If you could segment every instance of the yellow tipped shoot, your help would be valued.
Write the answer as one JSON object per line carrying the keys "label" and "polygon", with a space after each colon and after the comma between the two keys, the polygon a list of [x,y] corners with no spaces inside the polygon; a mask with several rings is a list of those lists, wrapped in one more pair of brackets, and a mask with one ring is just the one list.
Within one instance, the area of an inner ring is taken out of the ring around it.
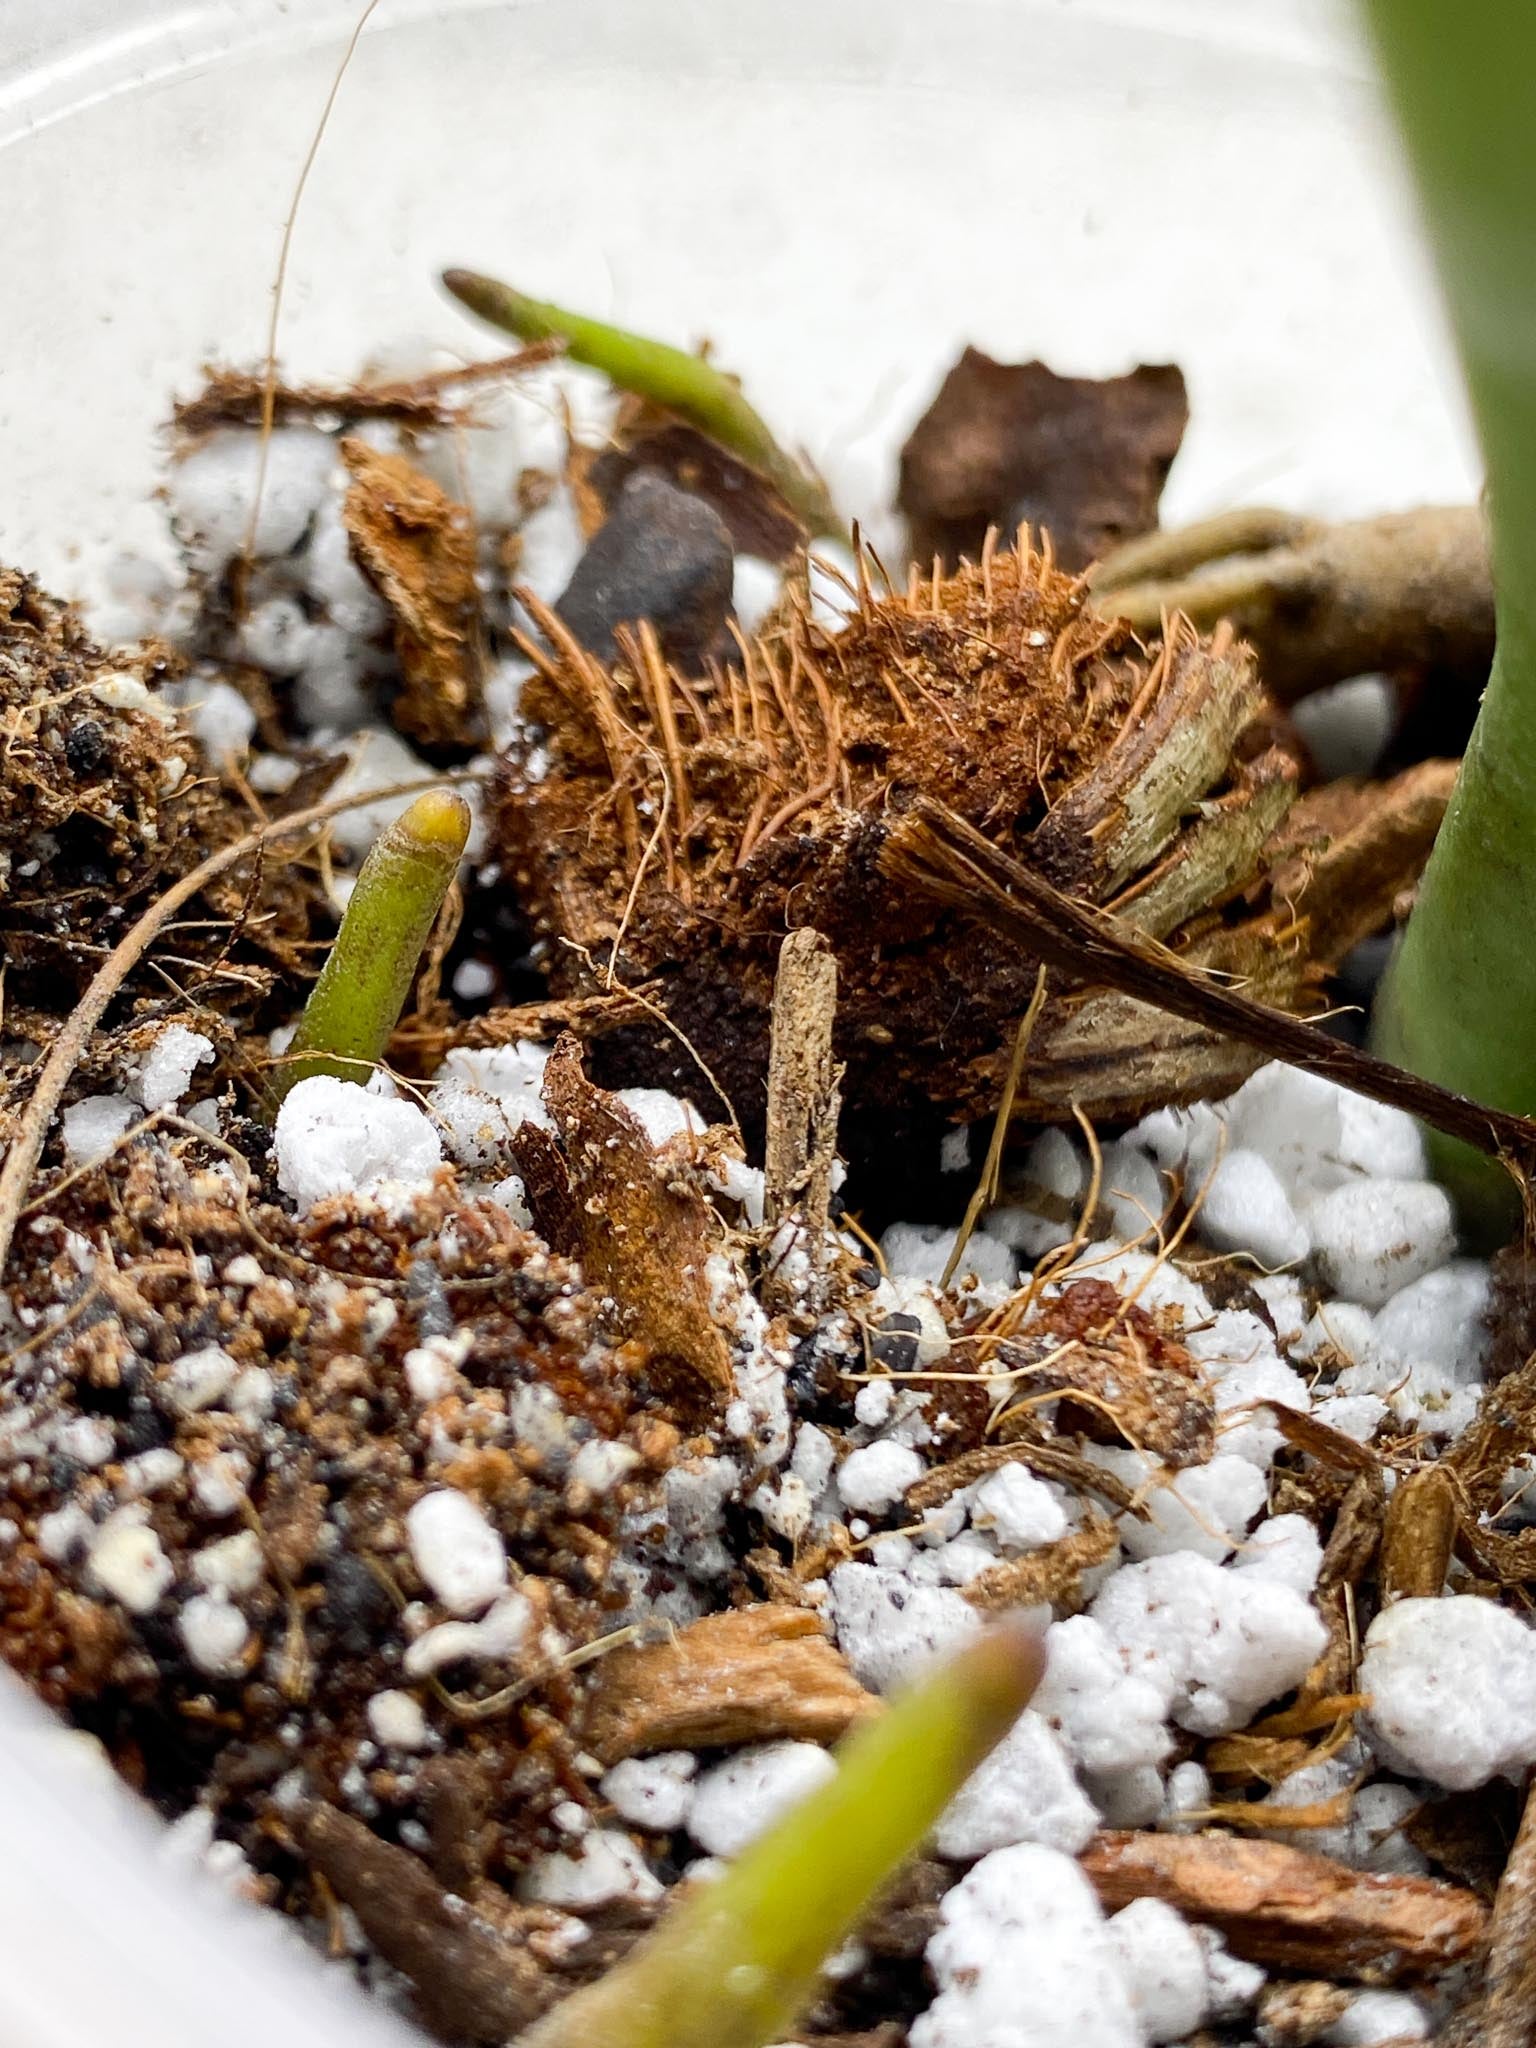
{"label": "yellow tipped shoot", "polygon": [[422,793],[378,838],[364,862],[330,953],[311,992],[287,1059],[276,1077],[273,1093],[278,1103],[300,1079],[323,1073],[362,1082],[383,1054],[404,1005],[424,947],[454,877],[468,837],[472,812],[462,796],[447,789]]}

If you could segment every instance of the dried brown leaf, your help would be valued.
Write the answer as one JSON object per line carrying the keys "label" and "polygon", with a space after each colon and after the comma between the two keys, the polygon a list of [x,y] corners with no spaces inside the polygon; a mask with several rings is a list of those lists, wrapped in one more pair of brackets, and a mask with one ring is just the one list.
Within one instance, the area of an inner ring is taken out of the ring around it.
{"label": "dried brown leaf", "polygon": [[705,1266],[721,1235],[718,1218],[698,1190],[659,1163],[641,1126],[619,1100],[586,1080],[578,1040],[566,1034],[558,1041],[544,1072],[544,1100],[558,1133],[569,1191],[564,1224],[577,1238],[568,1248],[579,1260],[589,1288],[614,1298],[625,1333],[646,1346],[659,1376],[682,1380],[692,1396],[726,1397],[733,1385],[730,1351],[712,1316]]}
{"label": "dried brown leaf", "polygon": [[978,553],[989,525],[1010,532],[1022,522],[1050,534],[1063,567],[1079,571],[1121,542],[1156,525],[1158,500],[1189,416],[1183,376],[1174,365],[1143,365],[1124,376],[1100,380],[1059,376],[1040,361],[1005,365],[968,346],[949,374],[902,451],[898,505],[909,521],[914,556],[925,564],[936,555],[948,566]]}

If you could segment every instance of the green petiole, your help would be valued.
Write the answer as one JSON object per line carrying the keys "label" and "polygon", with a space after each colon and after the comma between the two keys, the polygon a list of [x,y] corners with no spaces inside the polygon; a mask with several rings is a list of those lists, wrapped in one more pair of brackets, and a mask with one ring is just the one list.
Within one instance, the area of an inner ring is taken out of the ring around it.
{"label": "green petiole", "polygon": [[529,297],[492,278],[468,270],[450,269],[441,274],[444,287],[476,316],[526,342],[559,339],[572,360],[601,371],[617,387],[664,407],[745,461],[770,482],[815,537],[850,538],[821,481],[780,447],[766,423],[745,399],[738,384],[703,357]]}

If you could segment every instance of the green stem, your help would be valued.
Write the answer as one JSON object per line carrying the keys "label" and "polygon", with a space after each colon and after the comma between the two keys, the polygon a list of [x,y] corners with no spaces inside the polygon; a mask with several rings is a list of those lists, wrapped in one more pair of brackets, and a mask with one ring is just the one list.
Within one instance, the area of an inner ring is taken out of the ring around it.
{"label": "green stem", "polygon": [[[1477,1100],[1525,1115],[1536,1111],[1536,146],[1536,13],[1521,0],[1365,0],[1428,217],[1478,424],[1490,489],[1498,648],[1482,711],[1380,1008],[1376,1038],[1390,1057]],[[1508,1175],[1462,1148],[1437,1140],[1435,1157],[1474,1231],[1485,1236],[1512,1221],[1516,1209]]]}
{"label": "green stem", "polygon": [[288,1055],[274,1077],[272,1093],[278,1103],[298,1081],[321,1073],[362,1082],[382,1055],[397,1023],[426,942],[453,879],[468,836],[471,813],[462,795],[431,789],[419,797],[378,837],[361,869],[331,950],[310,994]]}
{"label": "green stem", "polygon": [[700,356],[523,295],[495,279],[468,270],[450,269],[441,275],[445,288],[474,314],[525,342],[559,339],[573,360],[603,372],[614,385],[669,410],[742,459],[766,478],[805,523],[812,538],[825,535],[847,542],[849,537],[820,480],[781,448],[761,416],[746,402],[738,383]]}
{"label": "green stem", "polygon": [[697,1887],[625,1961],[519,2037],[518,2048],[753,2048],[785,2038],[818,1991],[822,1963],[847,1939],[899,1864],[919,1846],[963,1782],[1011,1727],[1044,1669],[1041,1639],[1017,1626],[1003,1625],[977,1640],[841,1747],[839,1775],[748,1848],[723,1877]]}

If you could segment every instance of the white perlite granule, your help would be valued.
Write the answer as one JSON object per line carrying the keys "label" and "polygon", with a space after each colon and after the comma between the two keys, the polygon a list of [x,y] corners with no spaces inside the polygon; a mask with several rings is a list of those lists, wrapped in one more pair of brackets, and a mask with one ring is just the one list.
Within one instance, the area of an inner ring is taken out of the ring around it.
{"label": "white perlite granule", "polygon": [[1536,1634],[1515,1614],[1480,1596],[1404,1599],[1378,1614],[1367,1633],[1359,1686],[1372,1697],[1362,1725],[1373,1748],[1388,1767],[1452,1790],[1469,1790],[1501,1775],[1517,1780],[1536,1759]]}
{"label": "white perlite granule", "polygon": [[968,1860],[1020,1842],[1038,1843],[1072,1854],[1083,1849],[1096,1830],[1099,1816],[1077,1783],[1070,1762],[1058,1738],[1040,1715],[1026,1708],[1008,1734],[968,1780],[941,1817],[933,1837],[939,1855]]}
{"label": "white perlite granule", "polygon": [[503,1543],[479,1507],[464,1494],[454,1489],[440,1489],[420,1497],[406,1516],[407,1535],[413,1559],[424,1580],[449,1612],[460,1617],[474,1617],[489,1607],[506,1586],[508,1569]]}
{"label": "white perlite granule", "polygon": [[1142,2048],[1143,2041],[1116,1951],[1091,1886],[1071,1857],[1049,1848],[1024,1843],[985,1855],[940,1903],[940,1926],[928,1944],[925,1956],[939,1994],[911,2028],[911,2048],[1116,2048]]}
{"label": "white perlite granule", "polygon": [[732,1857],[780,1816],[836,1776],[836,1765],[828,1752],[806,1742],[784,1741],[751,1746],[734,1754],[700,1776],[689,1810],[687,1827],[694,1840],[710,1855]]}
{"label": "white perlite granule", "polygon": [[698,1760],[690,1751],[676,1751],[625,1760],[610,1768],[599,1782],[599,1790],[622,1818],[635,1826],[653,1832],[670,1832],[685,1825],[692,1803]]}
{"label": "white perlite granule", "polygon": [[568,1850],[546,1855],[533,1864],[521,1882],[520,1893],[527,1901],[582,1911],[623,1900],[644,1904],[660,1898],[663,1888],[630,1837],[617,1830],[598,1829],[582,1837]]}
{"label": "white perlite granule", "polygon": [[153,1611],[174,1580],[176,1570],[163,1550],[157,1533],[148,1524],[143,1509],[132,1505],[115,1513],[94,1535],[87,1554],[87,1579],[94,1587],[116,1599],[132,1613],[143,1615]]}
{"label": "white perlite granule", "polygon": [[104,1094],[86,1097],[66,1108],[63,1113],[63,1136],[66,1159],[71,1166],[91,1165],[107,1157],[117,1142],[140,1115],[138,1106],[124,1096]]}
{"label": "white perlite granule", "polygon": [[366,1714],[371,1734],[382,1746],[415,1752],[426,1747],[430,1739],[428,1724],[423,1708],[413,1695],[398,1689],[387,1689],[371,1696],[367,1703]]}
{"label": "white perlite granule", "polygon": [[198,1064],[213,1061],[216,1051],[210,1038],[173,1023],[161,1033],[142,1062],[131,1084],[137,1099],[148,1112],[175,1107],[189,1087],[194,1069]]}
{"label": "white perlite granule", "polygon": [[286,1097],[275,1121],[274,1147],[279,1185],[304,1211],[330,1195],[375,1194],[393,1182],[418,1186],[429,1179],[443,1157],[440,1140],[429,1118],[412,1103],[376,1095],[354,1083],[327,1076],[313,1076],[297,1082]]}
{"label": "white perlite granule", "polygon": [[237,1677],[245,1668],[245,1652],[252,1635],[244,1616],[223,1591],[198,1593],[186,1601],[177,1620],[178,1631],[189,1658],[196,1668],[213,1677]]}

